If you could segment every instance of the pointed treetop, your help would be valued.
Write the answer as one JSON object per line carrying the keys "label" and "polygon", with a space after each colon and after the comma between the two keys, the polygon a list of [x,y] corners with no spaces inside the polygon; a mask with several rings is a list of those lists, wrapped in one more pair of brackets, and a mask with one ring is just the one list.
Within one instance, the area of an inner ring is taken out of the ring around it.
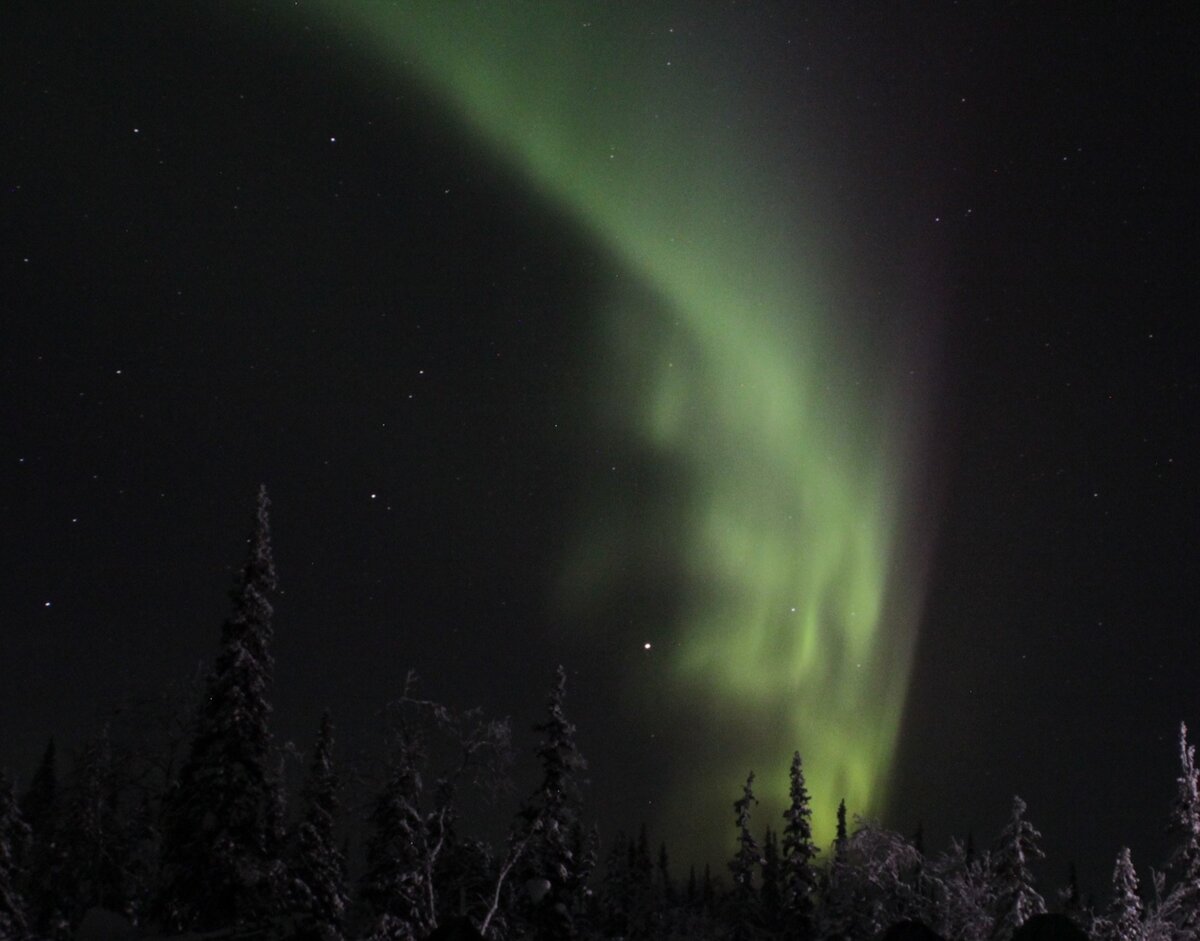
{"label": "pointed treetop", "polygon": [[257,495],[256,516],[256,527],[251,546],[250,556],[247,561],[244,573],[247,582],[255,580],[267,591],[273,591],[277,586],[277,579],[273,562],[270,537],[269,509],[271,504],[265,484],[261,484]]}

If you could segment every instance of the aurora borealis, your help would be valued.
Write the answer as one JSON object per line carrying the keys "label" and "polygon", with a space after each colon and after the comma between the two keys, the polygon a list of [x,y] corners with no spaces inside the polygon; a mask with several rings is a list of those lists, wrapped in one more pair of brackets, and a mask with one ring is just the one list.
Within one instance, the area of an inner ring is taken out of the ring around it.
{"label": "aurora borealis", "polygon": [[[831,223],[804,195],[820,192],[820,156],[803,163],[782,148],[792,129],[778,127],[755,85],[752,49],[727,62],[711,36],[654,6],[595,9],[512,5],[330,4],[328,20],[379,56],[398,87],[417,80],[462,126],[613,257],[632,286],[617,285],[585,310],[563,312],[598,323],[592,389],[597,438],[613,437],[648,465],[671,469],[670,483],[632,512],[596,486],[582,502],[582,534],[564,562],[563,601],[576,616],[629,589],[628,572],[672,585],[670,622],[639,624],[656,638],[668,672],[632,694],[648,707],[665,692],[704,711],[706,774],[668,802],[680,807],[721,799],[750,767],[758,771],[769,812],[777,812],[786,793],[786,767],[795,748],[804,755],[820,841],[829,839],[838,800],[866,816],[882,809],[903,708],[920,594],[920,547],[904,537],[902,505],[911,490],[915,394],[892,380],[900,363],[869,356],[821,271],[833,262],[812,233]],[[737,65],[748,79],[744,88],[725,82]]]}

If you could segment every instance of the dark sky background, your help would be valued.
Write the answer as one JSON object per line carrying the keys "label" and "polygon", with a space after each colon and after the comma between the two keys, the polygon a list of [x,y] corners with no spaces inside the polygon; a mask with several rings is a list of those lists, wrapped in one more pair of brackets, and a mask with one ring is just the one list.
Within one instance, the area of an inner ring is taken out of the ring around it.
{"label": "dark sky background", "polygon": [[[69,749],[94,731],[101,711],[124,696],[185,678],[214,653],[260,480],[270,487],[278,571],[276,733],[306,744],[324,707],[332,707],[347,755],[377,743],[378,711],[413,666],[432,696],[512,717],[525,747],[558,662],[568,665],[581,746],[592,762],[592,806],[606,832],[651,820],[669,750],[646,741],[618,699],[640,652],[571,642],[547,600],[592,451],[580,387],[589,359],[586,303],[615,265],[579,228],[414,91],[311,18],[221,3],[15,4],[0,11],[4,100],[0,345],[0,762],[25,782],[50,734]],[[910,833],[920,819],[934,848],[956,832],[990,840],[1019,792],[1047,840],[1049,893],[1073,858],[1098,894],[1123,843],[1141,867],[1163,863],[1180,719],[1200,730],[1196,490],[1197,18],[1190,4],[1130,4],[1101,13],[1051,5],[929,4],[884,18],[876,4],[729,5],[718,41],[750,49],[795,36],[800,57],[765,59],[753,93],[786,110],[802,62],[823,78],[808,87],[817,119],[802,146],[831,154],[829,202],[847,221],[923,245],[930,309],[912,323],[930,354],[929,493],[919,513],[936,532],[910,695],[885,822]],[[855,267],[887,266],[900,257],[877,245]]]}

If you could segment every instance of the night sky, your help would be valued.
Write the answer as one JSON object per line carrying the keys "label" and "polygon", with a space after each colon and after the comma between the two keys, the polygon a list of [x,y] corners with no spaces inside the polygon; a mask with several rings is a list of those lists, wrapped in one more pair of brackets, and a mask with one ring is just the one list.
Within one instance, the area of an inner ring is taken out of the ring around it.
{"label": "night sky", "polygon": [[1135,4],[1102,14],[1046,4],[571,3],[19,3],[0,11],[3,80],[0,434],[0,763],[26,782],[48,737],[77,747],[117,701],[184,681],[213,656],[261,481],[269,487],[277,568],[275,734],[306,747],[329,706],[346,756],[378,748],[381,709],[415,668],[429,696],[511,717],[526,749],[559,661],[569,668],[569,708],[591,767],[590,809],[605,834],[646,822],[681,855],[716,856],[733,836],[732,803],[752,767],[773,815],[794,747],[802,751],[823,836],[837,801],[940,848],[953,832],[990,840],[1019,792],[1046,838],[1048,894],[1076,860],[1086,888],[1102,894],[1118,848],[1128,843],[1140,868],[1164,863],[1180,720],[1200,731],[1195,452],[1197,404],[1197,17],[1190,4]]}

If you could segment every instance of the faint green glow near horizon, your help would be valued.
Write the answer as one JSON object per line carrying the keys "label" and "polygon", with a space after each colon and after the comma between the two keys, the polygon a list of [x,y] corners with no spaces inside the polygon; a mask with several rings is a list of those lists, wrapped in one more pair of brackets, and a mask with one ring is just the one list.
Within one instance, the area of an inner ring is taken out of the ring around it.
{"label": "faint green glow near horizon", "polygon": [[[786,796],[788,759],[795,748],[803,754],[819,839],[831,839],[838,799],[865,816],[881,809],[904,704],[920,587],[901,584],[920,567],[907,564],[900,535],[909,443],[886,411],[901,408],[888,388],[886,366],[856,356],[854,338],[842,336],[830,291],[821,274],[818,208],[801,205],[820,168],[796,163],[772,137],[763,79],[724,54],[711,35],[680,35],[655,5],[328,3],[328,19],[403,81],[419,83],[458,124],[591,236],[645,292],[616,286],[596,309],[611,357],[597,364],[596,390],[605,425],[681,473],[676,508],[625,523],[595,520],[568,561],[565,590],[581,603],[614,591],[619,556],[672,571],[682,587],[679,619],[654,654],[670,658],[666,695],[691,702],[722,743],[706,761],[709,776],[670,804],[731,803],[747,770],[754,768],[768,813],[776,814]],[[673,526],[670,558],[648,558],[647,532]],[[724,716],[745,733],[720,729]]]}

